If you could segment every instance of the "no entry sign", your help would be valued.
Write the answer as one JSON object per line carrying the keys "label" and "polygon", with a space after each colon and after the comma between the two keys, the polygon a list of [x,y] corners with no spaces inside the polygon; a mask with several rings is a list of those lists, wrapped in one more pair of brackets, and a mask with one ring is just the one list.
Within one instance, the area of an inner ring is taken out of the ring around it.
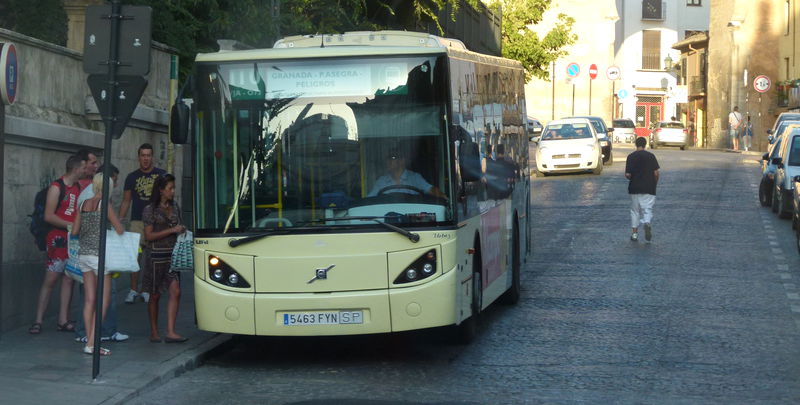
{"label": "no entry sign", "polygon": [[591,64],[589,68],[589,75],[592,80],[596,79],[598,71],[596,64]]}

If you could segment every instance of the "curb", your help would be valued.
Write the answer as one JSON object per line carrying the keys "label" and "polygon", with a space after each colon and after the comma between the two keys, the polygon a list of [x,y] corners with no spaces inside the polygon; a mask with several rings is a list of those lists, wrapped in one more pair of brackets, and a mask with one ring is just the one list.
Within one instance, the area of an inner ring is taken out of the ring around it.
{"label": "curb", "polygon": [[232,335],[228,334],[218,334],[207,341],[194,348],[188,350],[171,359],[166,361],[158,366],[146,377],[136,378],[130,381],[131,385],[136,388],[122,391],[101,403],[111,405],[124,404],[139,396],[142,392],[151,390],[162,385],[179,376],[198,367],[212,353],[232,340]]}

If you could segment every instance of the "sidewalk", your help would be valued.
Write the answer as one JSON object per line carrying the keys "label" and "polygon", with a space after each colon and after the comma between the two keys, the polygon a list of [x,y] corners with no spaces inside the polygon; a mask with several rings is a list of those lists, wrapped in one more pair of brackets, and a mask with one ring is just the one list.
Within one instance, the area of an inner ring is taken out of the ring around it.
{"label": "sidewalk", "polygon": [[[100,373],[96,381],[92,382],[92,356],[81,353],[83,344],[74,341],[74,333],[57,332],[55,318],[46,318],[40,335],[29,335],[26,326],[0,335],[0,403],[20,405],[27,404],[71,403],[90,404],[122,404],[149,388],[158,386],[198,365],[210,351],[229,340],[231,335],[204,332],[197,329],[194,320],[194,302],[191,273],[185,273],[180,283],[183,289],[176,330],[190,340],[179,344],[153,343],[148,341],[149,330],[145,304],[140,302],[130,305],[119,302],[117,306],[119,330],[131,336],[126,342],[103,342],[103,346],[111,350],[113,355],[100,358]],[[161,297],[159,321],[160,331],[164,337],[166,297]],[[80,313],[79,293],[73,297],[72,314]],[[121,301],[125,294],[117,294]]]}

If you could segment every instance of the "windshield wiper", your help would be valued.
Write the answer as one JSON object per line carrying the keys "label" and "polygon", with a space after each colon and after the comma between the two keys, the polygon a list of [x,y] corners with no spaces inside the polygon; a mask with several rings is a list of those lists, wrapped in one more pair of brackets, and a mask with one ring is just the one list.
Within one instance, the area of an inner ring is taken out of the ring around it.
{"label": "windshield wiper", "polygon": [[411,232],[402,228],[396,226],[379,220],[380,219],[391,218],[395,218],[397,217],[375,216],[354,216],[350,217],[345,217],[327,218],[313,221],[309,221],[314,223],[333,221],[356,220],[373,221],[389,229],[406,237],[413,242],[416,243],[420,240],[419,234]]}
{"label": "windshield wiper", "polygon": [[282,235],[290,233],[292,231],[288,230],[278,230],[266,232],[255,235],[240,238],[236,239],[230,239],[227,244],[231,247],[236,247],[240,245],[255,241],[261,239],[265,237],[277,235]]}

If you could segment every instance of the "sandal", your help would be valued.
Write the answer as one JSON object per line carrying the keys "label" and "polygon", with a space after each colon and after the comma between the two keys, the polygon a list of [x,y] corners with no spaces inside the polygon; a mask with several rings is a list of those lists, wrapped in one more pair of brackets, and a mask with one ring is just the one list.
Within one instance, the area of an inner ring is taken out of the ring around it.
{"label": "sandal", "polygon": [[29,334],[40,334],[42,329],[42,324],[40,323],[35,323],[28,329]]}
{"label": "sandal", "polygon": [[[107,356],[111,355],[111,351],[108,349],[101,347],[99,352],[100,356]],[[93,354],[93,347],[88,345],[83,347],[83,353],[88,354]]]}
{"label": "sandal", "polygon": [[72,321],[68,321],[63,324],[57,324],[57,331],[62,332],[74,332],[75,330],[74,322]]}

